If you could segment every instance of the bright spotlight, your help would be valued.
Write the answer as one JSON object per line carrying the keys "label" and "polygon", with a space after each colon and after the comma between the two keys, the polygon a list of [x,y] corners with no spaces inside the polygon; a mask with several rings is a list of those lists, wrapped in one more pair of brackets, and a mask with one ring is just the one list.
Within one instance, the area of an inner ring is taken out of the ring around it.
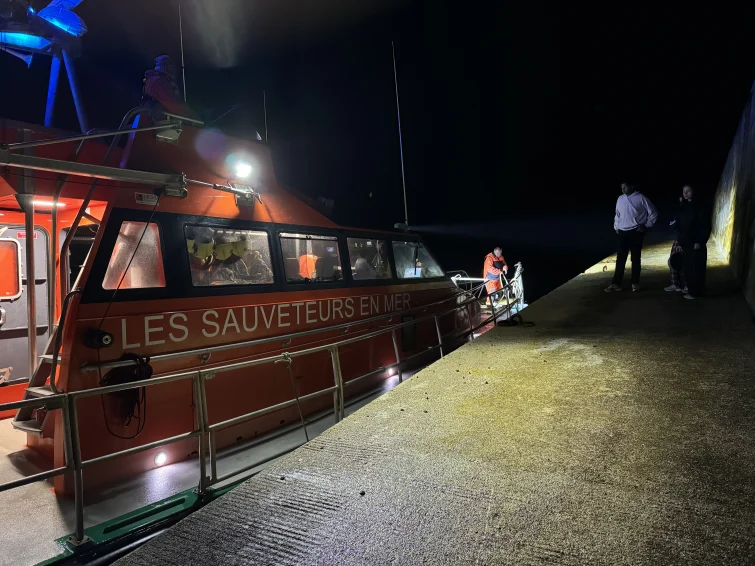
{"label": "bright spotlight", "polygon": [[49,201],[37,200],[33,200],[33,204],[35,207],[46,208],[53,208],[54,205],[58,208],[63,208],[67,205],[64,203],[53,203],[53,201]]}
{"label": "bright spotlight", "polygon": [[168,458],[166,453],[161,451],[157,453],[154,459],[154,462],[157,467],[161,467],[162,466],[166,463]]}
{"label": "bright spotlight", "polygon": [[236,165],[235,169],[236,177],[242,179],[247,178],[251,174],[252,170],[252,166],[247,163],[241,162]]}

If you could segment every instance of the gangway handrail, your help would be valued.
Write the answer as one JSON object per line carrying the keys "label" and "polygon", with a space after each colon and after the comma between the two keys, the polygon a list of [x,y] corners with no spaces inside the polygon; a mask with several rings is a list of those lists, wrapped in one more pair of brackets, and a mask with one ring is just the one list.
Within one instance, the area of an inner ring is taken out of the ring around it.
{"label": "gangway handrail", "polygon": [[67,294],[63,302],[60,320],[59,324],[54,329],[55,334],[53,342],[53,348],[50,373],[50,388],[53,393],[60,393],[60,390],[57,389],[56,376],[57,369],[59,358],[58,358],[61,345],[67,311],[69,307],[71,299],[81,291],[75,290]]}
{"label": "gangway handrail", "polygon": [[[210,368],[189,370],[132,382],[58,394],[42,398],[0,404],[0,411],[36,406],[62,410],[65,439],[66,466],[0,484],[0,492],[72,471],[74,475],[75,531],[68,542],[76,547],[87,540],[84,534],[83,469],[97,463],[192,438],[199,437],[199,451],[200,477],[197,492],[201,495],[214,484],[239,475],[261,464],[257,462],[223,476],[217,476],[217,454],[214,437],[216,431],[294,405],[295,399],[210,425],[207,408],[206,381],[220,373],[276,361],[290,362],[291,358],[326,351],[331,353],[335,385],[300,397],[299,401],[318,397],[332,392],[334,396],[334,414],[337,422],[344,417],[344,390],[349,384],[393,367],[398,367],[399,382],[402,381],[401,364],[438,348],[442,358],[444,341],[475,337],[475,331],[497,319],[497,311],[474,327],[469,305],[478,300],[473,296],[450,309],[329,344]],[[195,412],[198,428],[184,433],[82,461],[78,429],[78,415],[76,405],[78,399],[166,383],[192,378],[196,397]],[[344,382],[340,364],[339,347],[378,336],[391,332],[396,363]],[[431,320],[435,321],[438,343],[420,352],[402,360],[395,333],[399,329]],[[445,338],[440,332],[439,319],[464,308],[469,316],[469,329]],[[212,476],[207,478],[206,469],[208,451]],[[370,321],[366,319],[350,324],[358,324]],[[507,286],[512,285],[517,279],[512,279]],[[427,308],[431,304],[415,308]]]}

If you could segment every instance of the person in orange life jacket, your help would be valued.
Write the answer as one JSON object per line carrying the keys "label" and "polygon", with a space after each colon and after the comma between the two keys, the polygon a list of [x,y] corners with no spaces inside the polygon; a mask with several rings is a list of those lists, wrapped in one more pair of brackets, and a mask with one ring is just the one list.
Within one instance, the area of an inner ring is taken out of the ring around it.
{"label": "person in orange life jacket", "polygon": [[300,256],[298,260],[299,266],[299,273],[300,277],[307,279],[311,279],[315,277],[315,266],[319,256],[314,255],[310,253],[305,253]]}
{"label": "person in orange life jacket", "polygon": [[493,252],[488,254],[485,258],[483,273],[486,283],[486,288],[489,296],[493,296],[493,300],[497,300],[503,288],[501,281],[501,273],[508,273],[508,267],[504,258],[500,247],[496,247]]}
{"label": "person in orange life jacket", "polygon": [[159,103],[167,111],[174,114],[191,118],[198,119],[197,114],[183,101],[176,79],[176,68],[169,56],[161,55],[155,59],[155,68],[145,72],[143,93]]}
{"label": "person in orange life jacket", "polygon": [[641,268],[641,252],[644,239],[645,231],[654,225],[658,216],[657,210],[650,200],[636,190],[632,183],[624,182],[621,186],[622,194],[617,201],[614,220],[614,229],[618,237],[618,247],[615,271],[612,283],[604,291],[609,292],[621,291],[621,283],[623,278],[627,257],[631,252],[632,268],[632,274],[631,279],[633,291],[638,291]]}

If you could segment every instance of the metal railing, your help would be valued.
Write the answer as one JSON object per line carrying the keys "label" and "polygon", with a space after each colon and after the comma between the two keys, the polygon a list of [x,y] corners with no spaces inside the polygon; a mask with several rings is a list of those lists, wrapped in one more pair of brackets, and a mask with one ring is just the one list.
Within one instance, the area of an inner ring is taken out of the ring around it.
{"label": "metal railing", "polygon": [[0,484],[0,493],[38,481],[46,480],[73,470],[73,453],[71,443],[69,410],[65,395],[60,394],[40,398],[30,399],[0,404],[0,411],[15,410],[27,408],[35,408],[49,411],[54,410],[59,410],[63,411],[64,435],[65,465],[61,467],[34,474]]}
{"label": "metal railing", "polygon": [[[444,343],[474,338],[476,331],[496,320],[496,311],[475,326],[470,305],[479,302],[474,293],[466,291],[450,298],[457,299],[462,295],[469,297],[449,309],[336,342],[251,360],[229,363],[217,367],[184,371],[133,382],[53,395],[42,398],[0,404],[0,411],[32,407],[61,411],[65,438],[65,466],[53,469],[1,484],[0,492],[68,473],[74,474],[75,530],[68,542],[75,547],[88,541],[84,533],[84,497],[83,470],[92,465],[197,437],[200,474],[197,493],[201,495],[214,484],[236,477],[242,478],[244,473],[283,454],[277,454],[222,475],[217,474],[218,457],[215,436],[218,431],[332,393],[335,422],[339,422],[345,415],[344,402],[346,388],[364,379],[394,368],[398,370],[399,382],[403,381],[401,366],[415,359],[437,349],[442,359]],[[84,460],[81,454],[77,405],[79,399],[189,379],[193,380],[195,416],[197,427],[188,432],[130,448]],[[290,365],[294,358],[326,351],[331,355],[334,385],[296,398],[215,423],[211,425],[207,406],[206,381],[224,373],[269,363],[283,362]],[[339,348],[387,334],[391,334],[396,362],[363,375],[344,381],[340,360]],[[438,342],[426,349],[402,360],[396,334],[397,330],[433,320]],[[462,309],[466,311],[470,329],[444,336],[440,328],[440,319]],[[287,338],[279,336],[273,338],[231,345],[238,348]],[[373,319],[364,319],[347,324],[318,330],[323,331],[365,323]],[[445,300],[407,310],[427,309],[430,305],[442,304]],[[288,336],[302,336],[313,332],[303,332]],[[210,475],[207,475],[207,461],[209,457]],[[389,317],[385,315],[373,318],[379,320]],[[515,283],[513,278],[507,287]]]}

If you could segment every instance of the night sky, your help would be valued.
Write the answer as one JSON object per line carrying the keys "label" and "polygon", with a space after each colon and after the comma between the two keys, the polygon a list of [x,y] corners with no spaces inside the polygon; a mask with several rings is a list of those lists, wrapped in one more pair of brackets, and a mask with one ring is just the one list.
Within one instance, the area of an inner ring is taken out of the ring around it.
{"label": "night sky", "polygon": [[[242,136],[263,125],[262,90],[267,90],[269,137],[277,174],[283,183],[307,194],[335,199],[334,219],[344,225],[384,228],[404,219],[390,41],[396,41],[410,222],[425,236],[446,269],[463,267],[478,273],[487,250],[500,243],[509,261],[524,260],[538,296],[613,251],[612,214],[621,179],[629,176],[668,216],[684,182],[713,193],[754,76],[749,18],[741,12],[706,5],[706,11],[610,4],[486,3],[396,0],[322,0],[318,1],[183,0],[189,102],[206,116],[216,117],[235,104],[241,105],[218,124]],[[89,26],[78,65],[91,126],[116,127],[122,115],[140,99],[142,73],[159,53],[178,55],[177,2],[86,0],[78,11]],[[0,52],[2,116],[42,123],[49,59],[39,58],[28,71],[22,62]],[[70,96],[64,88],[57,105],[56,126],[76,128]]]}

